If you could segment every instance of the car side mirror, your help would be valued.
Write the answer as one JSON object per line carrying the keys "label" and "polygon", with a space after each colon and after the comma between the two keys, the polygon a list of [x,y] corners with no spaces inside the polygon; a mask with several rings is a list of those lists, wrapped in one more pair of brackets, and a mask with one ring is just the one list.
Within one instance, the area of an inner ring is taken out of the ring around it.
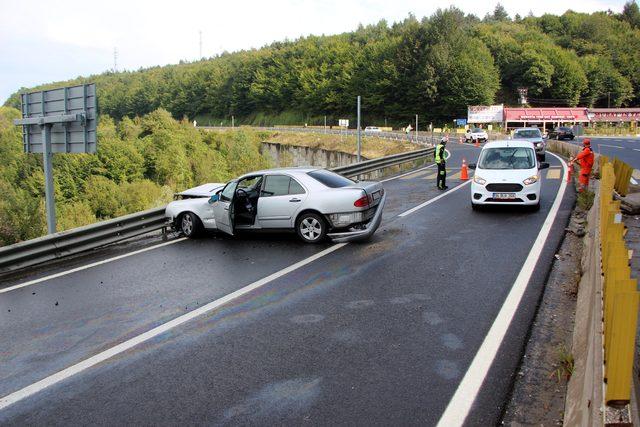
{"label": "car side mirror", "polygon": [[550,165],[548,164],[550,163],[545,162],[541,162],[538,167],[539,170],[546,169],[548,169]]}
{"label": "car side mirror", "polygon": [[210,197],[210,199],[208,201],[209,204],[212,204],[218,201],[219,199],[219,193],[217,193]]}
{"label": "car side mirror", "polygon": [[470,163],[468,166],[469,169],[474,170],[476,169],[477,165],[474,163]]}

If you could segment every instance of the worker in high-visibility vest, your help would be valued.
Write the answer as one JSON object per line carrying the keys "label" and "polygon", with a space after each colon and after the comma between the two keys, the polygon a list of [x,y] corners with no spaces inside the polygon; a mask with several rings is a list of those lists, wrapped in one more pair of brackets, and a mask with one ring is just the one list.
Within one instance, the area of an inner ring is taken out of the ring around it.
{"label": "worker in high-visibility vest", "polygon": [[440,190],[445,190],[449,187],[446,184],[446,152],[445,147],[448,139],[446,136],[441,139],[440,144],[436,147],[435,154],[435,161],[437,165],[437,188]]}
{"label": "worker in high-visibility vest", "polygon": [[583,140],[583,144],[584,148],[575,158],[570,158],[569,165],[572,166],[576,161],[580,165],[579,184],[578,192],[581,192],[588,189],[589,183],[589,178],[593,167],[594,161],[594,154],[591,148],[591,144],[590,139],[587,138]]}

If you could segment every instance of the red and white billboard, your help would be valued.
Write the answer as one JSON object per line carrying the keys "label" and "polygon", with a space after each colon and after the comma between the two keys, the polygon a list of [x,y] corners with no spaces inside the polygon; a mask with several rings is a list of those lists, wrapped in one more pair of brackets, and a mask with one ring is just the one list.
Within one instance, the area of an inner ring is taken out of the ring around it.
{"label": "red and white billboard", "polygon": [[588,122],[589,119],[586,108],[505,108],[505,122],[532,122],[555,121]]}
{"label": "red and white billboard", "polygon": [[503,121],[503,114],[504,108],[502,104],[498,105],[484,106],[468,106],[468,114],[467,123],[499,123]]}

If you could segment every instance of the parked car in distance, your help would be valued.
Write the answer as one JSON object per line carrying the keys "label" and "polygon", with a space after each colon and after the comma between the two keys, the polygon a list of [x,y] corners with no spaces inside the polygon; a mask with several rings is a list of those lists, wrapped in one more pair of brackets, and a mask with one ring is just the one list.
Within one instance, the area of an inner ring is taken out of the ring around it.
{"label": "parked car in distance", "polygon": [[546,157],[546,143],[539,128],[531,127],[527,128],[516,128],[513,133],[513,140],[522,140],[530,142],[534,145],[535,151],[537,155],[539,160],[544,161]]}
{"label": "parked car in distance", "polygon": [[383,131],[379,128],[380,127],[375,126],[367,126],[364,131],[366,132],[364,133],[379,133]]}
{"label": "parked car in distance", "polygon": [[477,164],[470,164],[468,168],[475,170],[471,186],[471,207],[476,210],[483,205],[518,205],[529,206],[535,210],[540,208],[541,178],[540,170],[550,167],[548,163],[538,163],[534,147],[531,142],[520,140],[493,141],[485,145],[480,154]]}
{"label": "parked car in distance", "polygon": [[469,128],[465,133],[465,142],[471,143],[475,143],[476,141],[480,142],[484,142],[488,141],[488,136],[487,132],[480,128]]}
{"label": "parked car in distance", "polygon": [[574,140],[575,136],[572,128],[563,126],[561,127],[557,127],[553,129],[553,130],[549,132],[549,138],[560,140],[565,139]]}
{"label": "parked car in distance", "polygon": [[[210,195],[208,191],[202,192],[203,196],[174,201],[168,204],[165,214],[168,224],[188,237],[195,237],[205,230],[217,230],[230,235],[243,231],[295,231],[302,240],[309,243],[319,243],[327,237],[336,242],[364,240],[372,236],[380,224],[386,197],[383,187],[379,182],[357,182],[325,169],[307,167],[274,169],[252,172],[230,181]],[[191,195],[198,192],[186,191]]]}

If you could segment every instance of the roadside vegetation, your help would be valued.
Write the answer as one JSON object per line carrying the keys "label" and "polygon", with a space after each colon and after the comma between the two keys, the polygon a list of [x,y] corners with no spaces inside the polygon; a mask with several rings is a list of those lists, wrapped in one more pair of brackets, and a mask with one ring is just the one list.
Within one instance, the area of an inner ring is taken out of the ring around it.
{"label": "roadside vegetation", "polygon": [[[98,131],[99,142],[97,155],[78,154],[54,155],[54,180],[58,226],[59,231],[162,205],[172,199],[173,192],[208,182],[220,182],[250,170],[269,167],[269,160],[260,154],[259,145],[266,135],[256,132],[239,131],[231,132],[205,132],[194,128],[191,123],[176,121],[167,111],[159,109],[141,118],[125,118],[117,123],[106,115],[101,116]],[[19,110],[0,106],[0,217],[0,245],[6,245],[46,234],[46,220],[44,206],[44,177],[42,167],[42,156],[37,154],[29,155],[23,153],[21,128],[13,125],[12,119],[20,117]]]}
{"label": "roadside vegetation", "polygon": [[[350,135],[323,134],[311,133],[275,132],[261,132],[264,141],[273,142],[288,145],[294,145],[348,153],[353,154],[357,154],[357,141],[356,136]],[[388,140],[369,135],[362,133],[361,154],[366,158],[370,159],[415,150],[417,146],[409,142],[405,136],[402,140]]]}
{"label": "roadside vegetation", "polygon": [[[639,105],[640,101],[640,14],[637,3],[629,1],[620,15],[605,11],[587,14],[568,11],[560,16],[546,14],[540,17],[510,17],[500,5],[482,19],[452,7],[421,19],[410,14],[403,22],[389,24],[383,20],[374,25],[362,26],[352,32],[329,36],[310,36],[291,41],[276,42],[261,49],[228,53],[195,62],[123,72],[112,72],[44,85],[38,88],[90,82],[97,84],[101,112],[117,119],[142,116],[163,107],[178,119],[186,117],[206,125],[229,125],[233,114],[237,124],[269,125],[278,124],[322,124],[325,114],[332,125],[339,118],[353,119],[356,95],[363,95],[364,124],[406,126],[419,113],[422,123],[447,124],[453,117],[465,117],[468,105],[517,102],[517,87],[528,87],[528,99],[532,105],[611,106]],[[19,107],[17,92],[5,105]]]}

